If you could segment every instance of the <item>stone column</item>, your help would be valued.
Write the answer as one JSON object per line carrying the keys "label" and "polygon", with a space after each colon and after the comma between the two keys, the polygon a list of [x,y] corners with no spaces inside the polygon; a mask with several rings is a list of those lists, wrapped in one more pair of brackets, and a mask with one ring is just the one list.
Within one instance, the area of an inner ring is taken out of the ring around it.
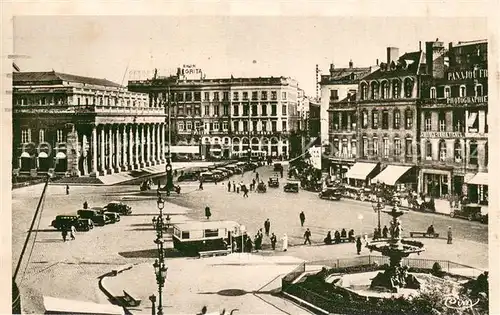
{"label": "stone column", "polygon": [[161,123],[160,126],[160,159],[161,163],[165,163],[166,162],[165,159],[165,123]]}
{"label": "stone column", "polygon": [[136,169],[139,167],[139,147],[140,143],[139,134],[139,125],[135,124],[137,125],[134,125],[135,137],[134,144],[135,150],[134,159],[133,168]]}
{"label": "stone column", "polygon": [[146,166],[150,166],[151,164],[151,137],[150,128],[149,124],[145,124],[145,130],[144,128],[145,134],[146,156],[145,158]]}
{"label": "stone column", "polygon": [[133,146],[134,137],[133,134],[133,125],[128,125],[128,130],[129,134],[128,141],[128,147],[127,145],[128,151],[128,164],[127,169],[129,170],[133,169],[134,164]]}
{"label": "stone column", "polygon": [[127,159],[128,149],[127,135],[127,131],[126,129],[127,125],[122,125],[122,137],[121,150],[122,148],[121,157],[121,171],[126,171],[127,169],[128,157]]}
{"label": "stone column", "polygon": [[115,166],[114,171],[118,173],[119,172],[121,171],[121,141],[120,136],[121,138],[120,130],[120,126],[118,123],[116,126],[115,133],[115,137],[116,141],[115,146]]}
{"label": "stone column", "polygon": [[101,126],[100,135],[100,175],[104,175],[106,174],[106,170],[105,151],[105,142],[106,144],[105,137],[105,125],[103,125]]}
{"label": "stone column", "polygon": [[97,127],[94,123],[92,126],[92,140],[91,138],[92,144],[92,156],[91,154],[92,161],[92,165],[91,176],[97,176],[97,170],[98,172],[97,165],[97,156],[98,158],[97,149]]}
{"label": "stone column", "polygon": [[140,149],[141,147],[140,154],[140,161],[139,166],[140,168],[144,168],[145,166],[145,129],[144,124],[141,124],[139,129],[140,131]]}
{"label": "stone column", "polygon": [[156,124],[152,124],[151,126],[150,124],[150,130],[151,138],[150,136],[151,142],[151,155],[152,155],[150,159],[152,165],[156,165],[157,163],[157,154],[156,149],[157,145],[156,132]]}
{"label": "stone column", "polygon": [[108,174],[112,174],[113,172],[114,165],[113,164],[113,155],[114,151],[113,149],[114,145],[113,132],[113,125],[109,125],[108,134],[108,147],[109,149],[108,164],[109,162],[107,172]]}
{"label": "stone column", "polygon": [[155,127],[156,125],[155,131],[156,129],[156,138],[155,136],[156,142],[155,140],[156,146],[156,160],[158,164],[161,164],[161,150],[162,144],[160,134],[161,124],[156,124]]}

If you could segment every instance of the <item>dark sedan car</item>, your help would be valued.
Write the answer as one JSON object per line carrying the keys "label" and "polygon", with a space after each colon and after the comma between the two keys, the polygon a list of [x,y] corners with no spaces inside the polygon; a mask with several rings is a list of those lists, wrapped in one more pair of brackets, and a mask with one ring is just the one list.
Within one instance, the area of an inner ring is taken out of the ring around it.
{"label": "dark sedan car", "polygon": [[111,202],[103,208],[107,212],[113,212],[118,213],[122,215],[130,215],[132,212],[131,207],[121,202],[118,202],[114,201],[116,202]]}

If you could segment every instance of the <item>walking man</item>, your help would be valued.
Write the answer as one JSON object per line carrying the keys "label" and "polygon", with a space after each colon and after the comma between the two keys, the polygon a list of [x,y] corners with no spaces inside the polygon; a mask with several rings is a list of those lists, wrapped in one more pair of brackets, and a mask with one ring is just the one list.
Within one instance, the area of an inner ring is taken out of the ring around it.
{"label": "walking man", "polygon": [[357,254],[360,255],[362,244],[361,237],[358,237],[356,241]]}
{"label": "walking man", "polygon": [[63,241],[66,242],[67,235],[67,231],[66,226],[63,226],[62,229],[62,233]]}
{"label": "walking man", "polygon": [[266,236],[269,236],[270,228],[270,222],[269,217],[264,223],[264,227]]}
{"label": "walking man", "polygon": [[301,226],[302,228],[305,222],[305,215],[303,211],[302,211],[299,216],[301,224]]}
{"label": "walking man", "polygon": [[199,185],[199,190],[203,190],[203,181],[201,177],[200,176]]}
{"label": "walking man", "polygon": [[88,209],[88,205],[87,201],[84,201],[83,205],[83,209]]}
{"label": "walking man", "polygon": [[206,206],[205,209],[205,215],[208,221],[210,219],[211,215],[210,207]]}
{"label": "walking man", "polygon": [[66,185],[66,195],[69,195],[69,185]]}
{"label": "walking man", "polygon": [[228,181],[228,192],[231,192],[231,181]]}
{"label": "walking man", "polygon": [[258,182],[259,178],[259,174],[260,173],[256,172],[256,179]]}
{"label": "walking man", "polygon": [[311,233],[309,229],[308,227],[304,234],[305,241],[304,242],[304,246],[306,243],[310,243],[308,244],[311,245],[311,239],[310,241]]}
{"label": "walking man", "polygon": [[276,246],[277,240],[276,236],[273,232],[270,239],[272,248],[274,251]]}
{"label": "walking man", "polygon": [[248,199],[248,190],[244,184],[242,187],[243,195],[243,197],[247,197]]}
{"label": "walking man", "polygon": [[451,226],[448,227],[447,238],[447,244],[452,244],[452,238],[453,240],[452,234],[452,230]]}
{"label": "walking man", "polygon": [[233,192],[236,192],[236,185],[234,181],[232,183],[233,188]]}
{"label": "walking man", "polygon": [[71,240],[75,240],[76,229],[74,225],[71,225],[70,230],[70,234]]}

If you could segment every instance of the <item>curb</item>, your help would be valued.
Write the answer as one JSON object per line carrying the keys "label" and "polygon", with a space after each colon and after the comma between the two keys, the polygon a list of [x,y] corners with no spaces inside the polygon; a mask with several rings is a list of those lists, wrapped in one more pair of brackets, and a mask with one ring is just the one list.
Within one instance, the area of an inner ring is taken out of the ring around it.
{"label": "curb", "polygon": [[123,308],[125,312],[126,315],[132,315],[132,314],[125,305],[122,304],[120,300],[109,291],[104,285],[104,279],[108,278],[109,277],[114,277],[123,272],[127,270],[133,269],[133,265],[128,265],[116,270],[112,270],[112,271],[98,277],[99,280],[98,283],[99,288],[103,293],[110,301],[111,304],[117,305]]}

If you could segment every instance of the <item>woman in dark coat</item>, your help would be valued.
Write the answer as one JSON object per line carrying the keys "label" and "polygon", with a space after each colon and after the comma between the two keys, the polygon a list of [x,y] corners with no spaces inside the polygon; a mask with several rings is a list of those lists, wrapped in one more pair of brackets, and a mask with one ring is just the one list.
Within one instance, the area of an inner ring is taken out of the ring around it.
{"label": "woman in dark coat", "polygon": [[356,241],[357,254],[360,255],[362,244],[361,239],[359,236]]}
{"label": "woman in dark coat", "polygon": [[207,219],[208,220],[209,220],[211,216],[211,212],[209,207],[207,205],[205,208],[205,215]]}

